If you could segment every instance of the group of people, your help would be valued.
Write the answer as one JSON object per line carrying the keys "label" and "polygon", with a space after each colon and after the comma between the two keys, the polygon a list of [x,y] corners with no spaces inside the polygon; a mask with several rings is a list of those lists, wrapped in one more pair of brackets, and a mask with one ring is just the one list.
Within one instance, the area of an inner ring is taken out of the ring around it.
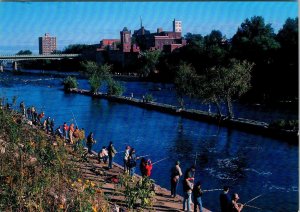
{"label": "group of people", "polygon": [[[191,204],[193,198],[194,208],[194,212],[198,211],[202,212],[203,210],[201,197],[205,191],[202,190],[200,180],[195,183],[195,177],[194,179],[196,169],[194,165],[189,168],[185,171],[183,182],[182,180],[183,186],[184,197],[183,202],[183,211],[191,211]],[[222,193],[220,195],[220,200],[221,212],[239,212],[243,210],[244,205],[237,202],[239,199],[238,193],[234,193],[230,198],[229,191],[229,187],[225,186]],[[175,198],[177,193],[177,188],[180,178],[183,174],[181,170],[180,163],[181,162],[177,161],[171,170],[171,197]]]}
{"label": "group of people", "polygon": [[[45,116],[44,112],[38,113],[34,106],[28,107],[27,110],[23,101],[20,104],[20,111],[23,116],[32,121],[33,124],[42,126],[43,129],[48,133],[59,136],[65,140],[67,140],[72,144],[74,144],[74,148],[78,147],[79,143],[83,145],[84,141],[86,140],[86,145],[88,149],[88,153],[92,155],[92,146],[96,143],[93,132],[90,132],[87,138],[85,139],[85,131],[84,128],[80,129],[72,123],[68,126],[66,122],[54,131],[54,120],[49,117],[42,120]],[[195,167],[194,165],[188,168],[184,174],[184,179],[182,179],[184,196],[183,203],[183,210],[191,211],[191,204],[193,198],[194,207],[194,211],[203,211],[201,198],[203,194],[200,181],[195,182]],[[153,164],[150,159],[146,159],[145,156],[136,156],[136,152],[134,148],[126,146],[124,153],[124,173],[126,173],[133,177],[135,173],[137,164],[137,160],[141,159],[140,164],[140,170],[142,177],[150,177],[153,166]],[[237,203],[239,197],[237,193],[232,194],[231,198],[229,194],[229,187],[225,186],[222,193],[220,195],[220,200],[221,212],[240,212],[243,208],[244,204]],[[98,154],[98,159],[99,163],[103,162],[106,164],[108,161],[108,169],[112,169],[114,157],[118,153],[115,148],[111,140],[107,148],[104,145]],[[177,189],[180,179],[183,174],[180,166],[180,162],[177,160],[171,170],[171,197],[175,198],[177,194]]]}

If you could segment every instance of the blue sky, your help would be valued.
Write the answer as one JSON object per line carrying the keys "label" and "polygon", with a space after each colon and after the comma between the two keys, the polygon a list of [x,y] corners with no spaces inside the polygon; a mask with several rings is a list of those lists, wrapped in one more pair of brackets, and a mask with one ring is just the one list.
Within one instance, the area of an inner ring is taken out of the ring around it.
{"label": "blue sky", "polygon": [[32,2],[28,3],[6,2],[0,2],[0,54],[6,54],[15,53],[20,50],[28,49],[36,53],[38,52],[38,37],[43,35],[47,32],[57,37],[58,49],[62,50],[65,47],[70,44],[80,43],[93,44],[98,43],[104,38],[119,38],[119,33],[125,25],[132,31],[139,28],[140,24],[140,15],[142,17],[144,27],[154,33],[159,26],[166,30],[172,30],[172,22],[174,18],[182,21],[183,31],[184,36],[187,32],[198,33],[204,35],[208,34],[214,29],[220,30],[227,38],[231,38],[235,33],[238,27],[245,19],[254,16],[263,16],[266,23],[271,23],[276,33],[280,29],[288,17],[295,18],[298,14],[298,2],[261,2],[256,2]]}

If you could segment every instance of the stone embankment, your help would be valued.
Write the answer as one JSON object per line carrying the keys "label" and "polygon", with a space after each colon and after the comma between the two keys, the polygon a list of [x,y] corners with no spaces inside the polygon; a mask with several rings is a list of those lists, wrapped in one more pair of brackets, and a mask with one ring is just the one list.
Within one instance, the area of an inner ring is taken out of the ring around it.
{"label": "stone embankment", "polygon": [[270,137],[274,138],[281,139],[290,143],[294,144],[298,144],[298,136],[297,132],[277,129],[270,128],[268,123],[246,119],[241,118],[237,118],[227,119],[224,117],[218,117],[217,114],[191,109],[179,109],[175,106],[161,103],[153,102],[144,102],[140,99],[122,96],[117,96],[109,95],[102,93],[91,93],[90,91],[81,89],[70,89],[70,92],[79,94],[91,96],[95,98],[101,98],[106,99],[110,101],[129,104],[151,110],[155,110],[161,112],[184,117],[185,118],[211,123],[231,129],[236,129],[252,133]]}

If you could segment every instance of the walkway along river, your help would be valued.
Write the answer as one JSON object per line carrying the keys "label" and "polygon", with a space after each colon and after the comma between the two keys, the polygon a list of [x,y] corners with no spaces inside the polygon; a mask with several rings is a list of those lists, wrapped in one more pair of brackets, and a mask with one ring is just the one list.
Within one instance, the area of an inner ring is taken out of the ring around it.
{"label": "walkway along river", "polygon": [[[76,94],[67,94],[62,91],[61,81],[54,78],[43,78],[24,76],[13,78],[8,77],[6,85],[0,83],[1,95],[10,99],[14,96],[18,96],[18,103],[24,99],[26,106],[34,105],[40,110],[45,110],[46,116],[55,117],[56,126],[66,121],[69,125],[73,120],[72,111],[80,128],[84,127],[87,132],[94,131],[97,142],[93,148],[96,152],[104,145],[108,145],[110,140],[114,141],[117,150],[123,151],[127,143],[136,148],[139,155],[149,154],[153,162],[165,157],[170,158],[154,166],[152,176],[155,181],[164,187],[169,188],[170,169],[176,160],[180,160],[184,171],[188,167],[194,163],[194,155],[198,152],[196,179],[201,181],[204,189],[217,189],[226,184],[231,186],[231,192],[238,192],[242,203],[254,197],[263,193],[261,197],[250,203],[267,211],[297,211],[298,207],[298,146],[287,143],[281,140],[252,134],[207,123],[188,119],[128,105]],[[203,205],[213,211],[219,211],[218,197],[219,191],[214,192],[208,192],[202,197]],[[122,154],[116,156],[116,162],[122,165]],[[253,209],[247,208],[247,211],[256,211]],[[180,183],[179,188],[181,194],[182,188]]]}

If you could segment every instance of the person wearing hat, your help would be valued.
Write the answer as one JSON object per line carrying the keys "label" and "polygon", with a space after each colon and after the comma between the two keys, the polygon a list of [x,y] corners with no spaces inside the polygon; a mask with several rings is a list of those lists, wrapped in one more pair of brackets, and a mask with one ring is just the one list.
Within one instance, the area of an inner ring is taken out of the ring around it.
{"label": "person wearing hat", "polygon": [[201,183],[198,181],[193,188],[192,192],[193,196],[194,206],[194,212],[197,212],[197,209],[198,207],[200,212],[202,212],[203,211],[202,206],[202,202],[201,198],[203,193],[201,187]]}
{"label": "person wearing hat", "polygon": [[174,167],[172,167],[171,172],[171,197],[174,197],[175,199],[176,196],[178,183],[181,176],[182,176],[182,172],[180,166],[180,162],[178,161],[177,160]]}

